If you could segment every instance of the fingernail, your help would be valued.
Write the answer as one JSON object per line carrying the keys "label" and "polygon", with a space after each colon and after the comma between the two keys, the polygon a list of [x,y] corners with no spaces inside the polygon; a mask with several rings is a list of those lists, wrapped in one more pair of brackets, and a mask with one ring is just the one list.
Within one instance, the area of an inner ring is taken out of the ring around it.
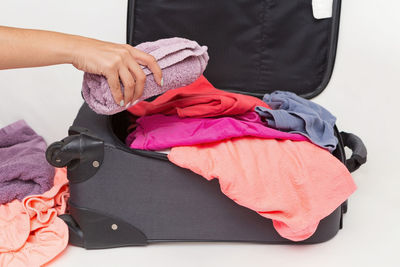
{"label": "fingernail", "polygon": [[163,78],[161,78],[160,85],[162,88],[164,81],[163,83]]}
{"label": "fingernail", "polygon": [[131,102],[128,102],[125,107],[129,107],[131,104]]}
{"label": "fingernail", "polygon": [[120,106],[123,107],[124,105],[124,100],[121,100],[120,102]]}

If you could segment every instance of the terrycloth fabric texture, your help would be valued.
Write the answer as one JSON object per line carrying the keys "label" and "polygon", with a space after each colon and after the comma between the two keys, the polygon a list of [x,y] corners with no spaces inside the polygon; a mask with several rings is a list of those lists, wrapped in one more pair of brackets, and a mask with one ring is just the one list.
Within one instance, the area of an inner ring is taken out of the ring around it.
{"label": "terrycloth fabric texture", "polygon": [[339,206],[355,191],[356,187],[349,172],[342,163],[326,150],[320,148],[309,142],[302,141],[296,142],[288,140],[263,139],[252,137],[242,137],[209,144],[176,147],[172,148],[168,156],[169,160],[178,166],[189,169],[209,180],[218,179],[222,192],[238,204],[253,210],[262,216],[273,220],[273,224],[278,233],[283,237],[295,241],[300,241],[308,238],[314,233],[320,220],[329,215]]}
{"label": "terrycloth fabric texture", "polygon": [[205,118],[180,118],[176,115],[166,115],[158,114],[141,117],[136,121],[137,126],[134,132],[128,135],[126,141],[127,145],[134,149],[151,150],[161,150],[177,146],[191,145],[214,142],[227,139],[234,137],[251,136],[266,138],[287,139],[297,141],[304,141],[308,139],[303,136],[298,134],[292,134],[279,131],[265,126],[256,112],[249,112],[242,115],[231,117]]}
{"label": "terrycloth fabric texture", "polygon": [[[154,56],[162,70],[163,76],[163,85],[162,87],[157,84],[151,71],[147,67],[141,66],[147,77],[142,96],[137,101],[141,101],[156,95],[161,94],[168,90],[188,85],[193,82],[204,72],[209,58],[206,46],[200,46],[197,42],[175,37],[176,38],[163,39],[153,42],[146,42],[138,45],[136,48]],[[127,109],[118,105],[113,98],[107,81],[104,76],[95,74],[85,73],[83,81],[82,92],[83,97],[91,109],[97,113],[111,115]],[[121,82],[122,91],[123,86]]]}
{"label": "terrycloth fabric texture", "polygon": [[256,107],[256,111],[266,120],[268,126],[282,131],[301,134],[307,137],[315,144],[332,152],[336,148],[338,141],[334,134],[334,127],[336,119],[329,111],[317,104],[303,98],[302,98],[291,92],[281,91],[276,91],[271,94],[265,94],[263,100],[273,109],[267,109],[263,107]]}
{"label": "terrycloth fabric texture", "polygon": [[141,102],[127,110],[135,116],[142,116],[156,114],[160,114],[171,115],[176,114],[180,117],[206,117],[227,116],[243,114],[254,109],[257,106],[270,107],[262,101],[255,97],[227,92],[214,88],[212,84],[202,75],[198,80],[187,86],[171,90],[158,97],[151,102]]}
{"label": "terrycloth fabric texture", "polygon": [[47,163],[45,156],[46,144],[43,138],[39,136],[29,127],[25,121],[21,120],[0,129],[0,204],[4,204],[16,199],[22,200],[26,195],[40,194],[48,190],[53,186],[54,168]]}
{"label": "terrycloth fabric texture", "polygon": [[64,221],[57,216],[65,213],[67,200],[69,196],[68,185],[65,169],[57,169],[54,179],[54,186],[48,191],[41,195],[35,195],[26,197],[23,201],[16,200],[4,205],[0,205],[0,266],[5,266],[9,267],[18,266],[41,266],[54,258],[66,248],[68,241],[68,228]]}

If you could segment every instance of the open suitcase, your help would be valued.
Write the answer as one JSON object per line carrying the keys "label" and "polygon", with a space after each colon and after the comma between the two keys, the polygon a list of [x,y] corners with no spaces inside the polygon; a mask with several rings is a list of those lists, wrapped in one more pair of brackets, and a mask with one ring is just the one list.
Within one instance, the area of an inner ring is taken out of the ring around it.
{"label": "open suitcase", "polygon": [[[124,143],[128,123],[126,111],[113,116],[99,115],[91,111],[85,103],[81,108],[66,138],[49,146],[46,155],[49,162],[56,167],[67,166],[70,185],[69,213],[61,216],[69,227],[71,244],[91,249],[145,244],[164,241],[221,241],[279,243],[293,243],[278,235],[271,221],[246,208],[238,205],[221,193],[216,179],[210,182],[186,169],[180,168],[169,162],[166,155],[155,152],[128,149]],[[321,93],[329,81],[334,65],[339,26],[340,0],[333,0],[333,17],[322,19],[314,19],[311,0],[236,0],[232,1],[214,0],[130,0],[128,5],[127,34],[128,43],[134,45],[146,41],[177,36],[194,40],[209,47],[210,60],[205,75],[216,88],[261,97],[266,93],[279,89],[294,92],[306,98],[311,98]],[[357,136],[335,130],[340,143],[333,153],[352,172],[366,161],[366,148]],[[332,238],[342,226],[343,215],[347,209],[347,202],[343,204],[321,221],[315,234],[308,239],[298,243],[318,243]],[[347,161],[344,150],[345,145],[352,149],[352,155]]]}

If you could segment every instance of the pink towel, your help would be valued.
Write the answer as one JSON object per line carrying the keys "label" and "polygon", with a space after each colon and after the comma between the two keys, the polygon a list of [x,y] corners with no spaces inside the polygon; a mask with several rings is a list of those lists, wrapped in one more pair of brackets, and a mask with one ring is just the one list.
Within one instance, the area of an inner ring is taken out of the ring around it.
{"label": "pink towel", "polygon": [[57,216],[64,213],[66,209],[67,198],[69,197],[68,182],[65,169],[56,169],[56,173],[54,179],[54,186],[48,191],[41,195],[34,195],[26,197],[23,201],[16,200],[4,205],[0,205],[0,266],[41,266],[54,258],[66,248],[68,241],[68,226]]}
{"label": "pink towel", "polygon": [[[141,101],[149,98],[153,96],[161,94],[168,90],[188,85],[195,81],[202,74],[206,67],[209,58],[206,46],[200,46],[197,42],[175,37],[176,38],[163,39],[153,42],[146,42],[138,45],[136,48],[154,56],[163,72],[163,81],[164,83],[162,87],[155,82],[154,77],[150,70],[146,67],[142,66],[143,71],[147,75],[143,95],[137,100]],[[100,114],[111,115],[127,109],[118,105],[113,98],[109,86],[105,77],[100,75],[85,73],[83,81],[82,92],[83,97],[91,109]],[[122,83],[121,87],[123,91]]]}
{"label": "pink towel", "polygon": [[178,166],[189,169],[209,180],[218,179],[222,192],[238,204],[253,210],[262,216],[273,220],[274,227],[281,236],[294,241],[300,241],[308,238],[315,232],[320,220],[329,215],[339,206],[355,191],[356,187],[348,170],[341,162],[327,151],[309,142],[300,141],[296,142],[288,140],[282,141],[271,139],[263,139],[252,137],[241,137],[216,143],[176,147],[172,148],[168,156],[169,160]]}
{"label": "pink towel", "polygon": [[168,116],[161,114],[139,117],[136,122],[137,124],[135,131],[128,135],[126,142],[132,149],[157,150],[161,150],[177,146],[190,145],[220,141],[234,137],[253,136],[263,138],[289,139],[296,141],[305,141],[309,139],[299,134],[294,134],[283,132],[270,128],[263,124],[258,114],[254,112],[248,112],[248,113],[231,117],[205,118],[181,118],[176,115]]}

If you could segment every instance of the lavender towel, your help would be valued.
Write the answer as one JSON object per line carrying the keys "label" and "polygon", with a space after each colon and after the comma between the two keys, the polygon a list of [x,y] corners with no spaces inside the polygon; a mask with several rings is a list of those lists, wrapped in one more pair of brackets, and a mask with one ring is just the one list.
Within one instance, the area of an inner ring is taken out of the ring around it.
{"label": "lavender towel", "polygon": [[[149,98],[153,96],[161,94],[168,90],[188,85],[195,81],[201,76],[205,69],[209,58],[206,46],[201,46],[196,42],[182,38],[174,37],[176,38],[163,39],[153,42],[146,42],[138,45],[136,48],[154,56],[163,72],[163,85],[162,87],[157,84],[150,70],[146,67],[142,66],[142,68],[147,77],[143,93],[136,103]],[[111,115],[127,109],[118,105],[113,98],[109,86],[105,77],[100,75],[85,73],[83,81],[82,92],[83,98],[91,109],[100,114]],[[121,87],[123,91],[122,83]]]}
{"label": "lavender towel", "polygon": [[36,194],[41,194],[48,190],[53,186],[55,171],[54,167],[50,166],[45,159],[46,144],[43,138],[39,136],[27,125],[25,121],[21,120],[0,129],[0,204],[4,204],[16,199],[22,200],[26,196]]}
{"label": "lavender towel", "polygon": [[255,110],[260,116],[265,118],[268,126],[275,129],[291,133],[298,133],[308,138],[315,144],[332,152],[336,148],[338,141],[334,133],[334,126],[337,118],[321,106],[306,99],[302,98],[291,92],[281,91],[276,91],[272,93],[263,95],[263,101],[269,105],[272,109],[267,109],[260,106],[256,107]]}

